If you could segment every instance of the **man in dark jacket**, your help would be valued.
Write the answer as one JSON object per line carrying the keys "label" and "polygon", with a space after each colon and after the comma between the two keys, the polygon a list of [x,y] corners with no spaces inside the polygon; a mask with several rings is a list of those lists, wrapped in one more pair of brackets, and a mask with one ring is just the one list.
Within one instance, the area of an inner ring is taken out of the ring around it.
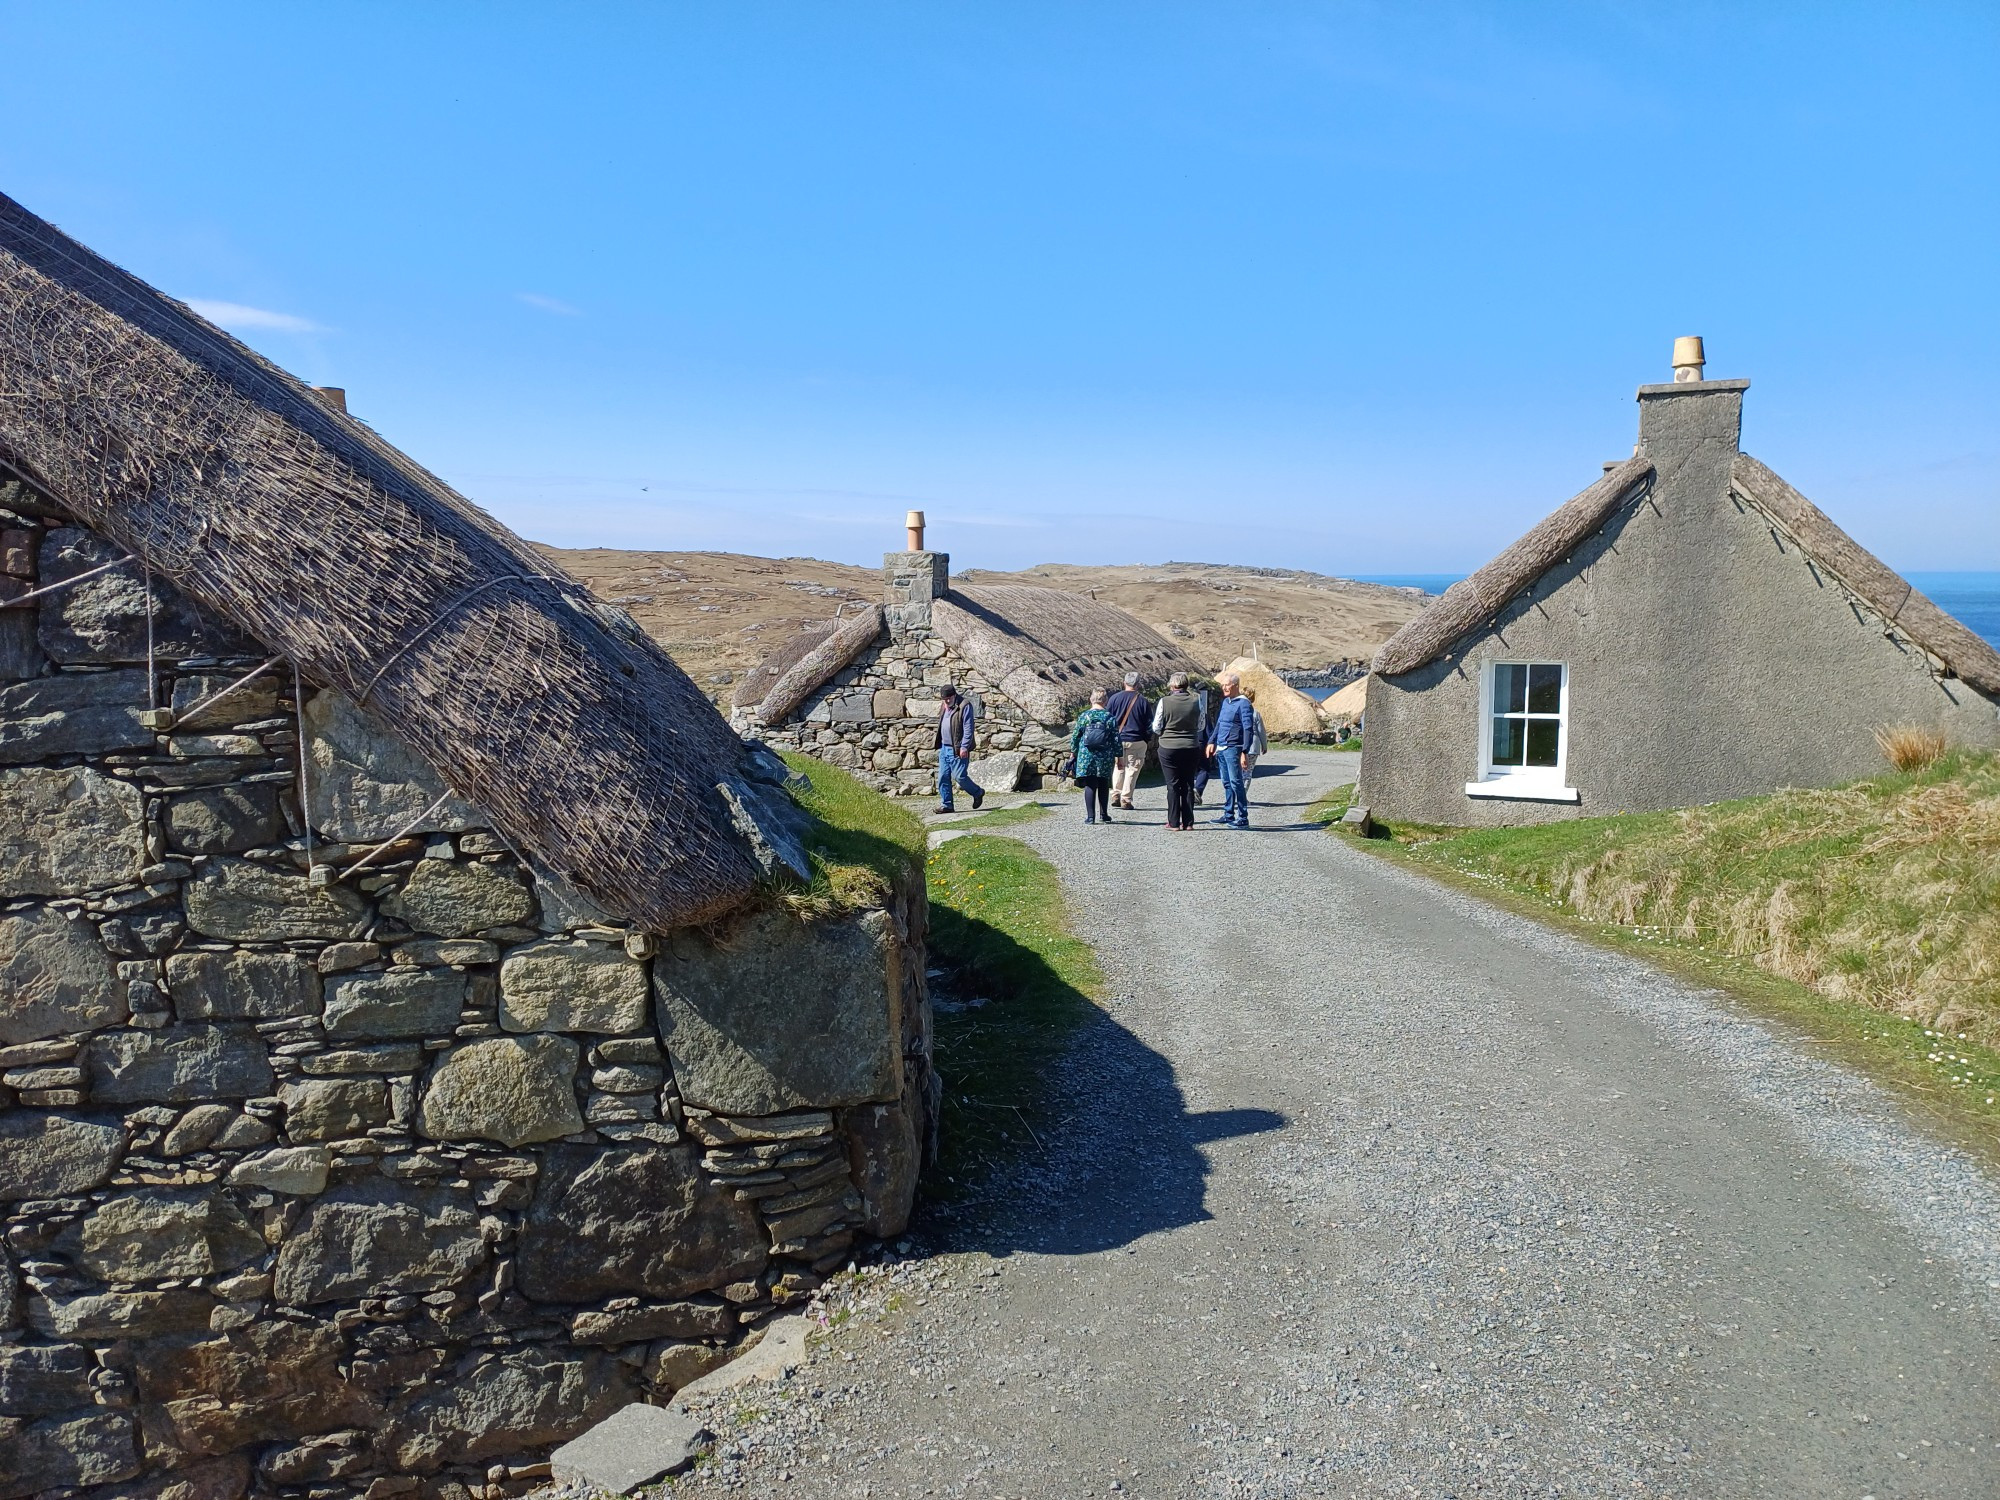
{"label": "man in dark jacket", "polygon": [[1158,700],[1152,726],[1158,740],[1159,755],[1168,790],[1168,828],[1191,829],[1194,825],[1193,781],[1202,761],[1207,726],[1200,699],[1187,690],[1187,675],[1177,672],[1169,678],[1169,691]]}
{"label": "man in dark jacket", "polygon": [[971,796],[974,810],[983,803],[983,790],[970,777],[967,767],[975,749],[976,711],[970,700],[963,699],[955,687],[948,685],[941,690],[941,709],[935,742],[938,774],[939,812],[954,812],[954,782]]}
{"label": "man in dark jacket", "polygon": [[1209,734],[1208,751],[1224,788],[1225,802],[1222,816],[1216,821],[1223,826],[1248,829],[1247,781],[1250,757],[1255,747],[1255,718],[1248,700],[1242,695],[1238,675],[1224,671],[1217,679],[1223,697]]}
{"label": "man in dark jacket", "polygon": [[1152,706],[1139,686],[1140,673],[1133,671],[1125,673],[1123,690],[1111,696],[1105,706],[1117,729],[1119,744],[1111,791],[1111,805],[1130,809],[1134,807],[1133,792],[1146,763],[1150,746]]}

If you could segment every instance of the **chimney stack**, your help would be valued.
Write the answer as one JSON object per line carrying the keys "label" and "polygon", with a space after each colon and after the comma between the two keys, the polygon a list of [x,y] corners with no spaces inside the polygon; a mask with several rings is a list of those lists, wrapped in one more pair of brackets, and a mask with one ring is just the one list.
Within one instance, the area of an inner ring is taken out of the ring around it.
{"label": "chimney stack", "polygon": [[920,510],[911,510],[906,513],[907,551],[914,553],[924,552],[925,514]]}
{"label": "chimney stack", "polygon": [[310,388],[317,399],[328,408],[343,414],[347,413],[347,406],[344,388],[331,386],[314,386]]}
{"label": "chimney stack", "polygon": [[1702,337],[1698,336],[1683,336],[1675,338],[1672,360],[1674,383],[1702,382],[1705,359]]}

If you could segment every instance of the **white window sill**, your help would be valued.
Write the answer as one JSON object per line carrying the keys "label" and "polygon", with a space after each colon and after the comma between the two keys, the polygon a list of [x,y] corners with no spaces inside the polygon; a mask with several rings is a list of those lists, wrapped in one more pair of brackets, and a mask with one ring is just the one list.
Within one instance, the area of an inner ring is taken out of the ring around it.
{"label": "white window sill", "polygon": [[1564,786],[1558,780],[1523,776],[1499,776],[1480,781],[1465,783],[1465,795],[1480,798],[1568,803],[1580,803],[1580,792],[1576,789]]}

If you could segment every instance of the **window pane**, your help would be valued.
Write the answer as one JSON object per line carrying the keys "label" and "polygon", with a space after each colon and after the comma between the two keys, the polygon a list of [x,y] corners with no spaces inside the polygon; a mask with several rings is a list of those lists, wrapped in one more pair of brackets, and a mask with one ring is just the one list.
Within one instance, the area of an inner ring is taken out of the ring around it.
{"label": "window pane", "polygon": [[1525,745],[1522,720],[1496,716],[1493,720],[1493,732],[1490,762],[1495,766],[1518,766],[1522,764]]}
{"label": "window pane", "polygon": [[1537,664],[1529,668],[1528,708],[1529,712],[1555,714],[1561,712],[1561,690],[1563,670],[1561,666]]}
{"label": "window pane", "polygon": [[1527,721],[1526,752],[1526,766],[1554,768],[1558,763],[1560,724],[1556,719],[1532,719]]}
{"label": "window pane", "polygon": [[1493,708],[1495,713],[1519,713],[1525,711],[1527,668],[1519,664],[1503,664],[1495,667]]}

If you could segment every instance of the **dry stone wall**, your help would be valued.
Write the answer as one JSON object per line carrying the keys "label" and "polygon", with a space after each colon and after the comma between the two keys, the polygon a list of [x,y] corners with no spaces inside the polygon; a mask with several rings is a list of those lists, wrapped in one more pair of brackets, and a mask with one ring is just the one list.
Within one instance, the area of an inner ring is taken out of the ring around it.
{"label": "dry stone wall", "polygon": [[923,876],[914,867],[884,909],[808,927],[783,907],[744,913],[734,933],[635,934],[523,860],[472,806],[447,799],[431,770],[337,694],[294,702],[290,674],[264,676],[204,709],[202,701],[269,655],[154,584],[155,684],[146,680],[146,581],[134,566],[14,609],[3,601],[117,554],[15,490],[0,497],[0,988],[0,1496],[427,1496],[460,1500],[532,1489],[548,1449],[632,1399],[663,1399],[847,1258],[856,1236],[902,1230],[931,1118]]}

